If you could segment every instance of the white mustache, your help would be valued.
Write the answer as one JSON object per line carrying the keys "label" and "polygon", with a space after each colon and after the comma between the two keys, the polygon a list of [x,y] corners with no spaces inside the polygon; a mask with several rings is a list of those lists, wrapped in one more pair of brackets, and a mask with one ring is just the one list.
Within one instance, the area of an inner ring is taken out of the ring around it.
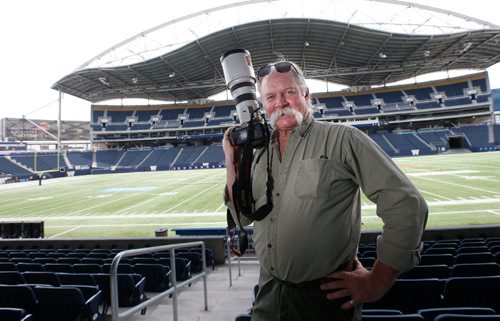
{"label": "white mustache", "polygon": [[274,128],[276,128],[276,123],[279,118],[285,115],[290,115],[294,116],[298,125],[301,125],[303,121],[304,117],[301,113],[294,109],[289,107],[286,107],[286,108],[273,112],[270,118],[270,125]]}

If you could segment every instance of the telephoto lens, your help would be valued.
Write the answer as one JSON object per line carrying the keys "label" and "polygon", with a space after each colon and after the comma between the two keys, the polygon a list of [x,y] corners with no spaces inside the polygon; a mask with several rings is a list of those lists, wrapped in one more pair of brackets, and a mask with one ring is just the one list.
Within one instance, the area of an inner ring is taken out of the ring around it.
{"label": "telephoto lens", "polygon": [[246,49],[234,49],[224,53],[220,59],[224,74],[226,84],[231,93],[232,96],[236,103],[236,107],[240,123],[245,123],[250,121],[252,113],[259,109],[259,104],[256,95],[256,89],[255,84],[256,80],[250,54]]}
{"label": "telephoto lens", "polygon": [[220,59],[227,87],[236,103],[236,109],[241,127],[231,132],[230,138],[233,145],[240,146],[244,145],[248,143],[254,148],[260,148],[266,145],[269,132],[267,125],[263,124],[259,112],[260,106],[256,94],[256,79],[249,50],[243,49],[234,49],[228,51],[221,55]]}

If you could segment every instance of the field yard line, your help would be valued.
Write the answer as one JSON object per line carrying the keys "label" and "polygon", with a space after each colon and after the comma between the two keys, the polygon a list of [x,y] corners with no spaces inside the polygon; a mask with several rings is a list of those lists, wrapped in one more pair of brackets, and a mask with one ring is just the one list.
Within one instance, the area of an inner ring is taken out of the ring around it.
{"label": "field yard line", "polygon": [[422,177],[420,176],[417,178],[427,180],[440,183],[442,184],[446,184],[474,190],[476,190],[489,193],[496,194],[499,192],[497,191],[491,191],[484,189],[478,188],[460,184],[443,181],[426,177]]}
{"label": "field yard line", "polygon": [[439,198],[447,200],[451,200],[453,199],[449,198],[433,193],[431,193],[431,192],[420,189],[419,190],[419,191],[425,194],[426,194]]}
{"label": "field yard line", "polygon": [[474,173],[479,173],[479,171],[473,170],[451,170],[449,171],[427,171],[412,173],[408,173],[407,176],[414,177],[428,176],[449,175],[469,174]]}
{"label": "field yard line", "polygon": [[[70,216],[66,215],[62,216],[54,216],[49,218],[45,216],[23,216],[23,220],[65,220],[87,220],[110,219],[123,219],[146,218],[156,218],[160,219],[171,218],[201,217],[225,216],[226,212],[217,212],[195,213],[187,213],[177,212],[175,213],[164,213],[166,214],[158,213],[131,214],[123,215],[112,214],[102,215],[88,215]],[[18,221],[18,218],[13,218],[11,219],[3,219],[3,221],[7,221],[12,220]]]}
{"label": "field yard line", "polygon": [[[465,199],[455,200],[437,201],[433,201],[428,202],[426,203],[430,206],[435,206],[456,205],[466,205],[479,204],[496,203],[500,203],[500,198],[487,198],[483,199]],[[370,205],[362,206],[362,209],[366,210],[367,209],[376,209],[376,205],[374,204]]]}
{"label": "field yard line", "polygon": [[219,187],[220,184],[218,183],[219,184],[214,184],[212,187],[208,188],[205,190],[200,192],[185,200],[179,203],[163,212],[162,213],[162,214],[166,214],[171,210],[185,203],[198,196],[203,194],[212,189],[216,187]]}
{"label": "field yard line", "polygon": [[[58,234],[54,235],[48,238],[51,239],[56,238],[60,236],[68,233],[80,228],[81,226],[82,225],[78,225],[71,229]],[[70,227],[72,226],[67,226]]]}
{"label": "field yard line", "polygon": [[[162,223],[143,223],[131,224],[129,223],[125,224],[121,224],[117,223],[119,224],[89,224],[84,226],[87,227],[123,227],[146,226],[163,226],[166,224]],[[228,224],[227,223],[226,221],[222,221],[218,222],[195,222],[178,224],[184,226],[212,225],[216,225],[220,227],[224,227]],[[74,226],[72,225],[61,225],[59,226],[52,226],[50,227],[57,228],[69,228]],[[82,226],[77,226],[72,230],[80,228]],[[58,234],[59,235],[66,233],[70,231],[66,231],[66,232]],[[52,238],[56,236],[51,237]]]}
{"label": "field yard line", "polygon": [[220,206],[214,211],[217,212],[222,209],[222,208],[226,206],[223,202],[221,205],[222,206]]}
{"label": "field yard line", "polygon": [[[67,207],[68,205],[69,204],[65,203],[59,206],[48,208],[45,210],[39,210],[38,212],[39,214],[43,214],[44,212],[48,212],[49,217],[53,212],[55,210],[59,208]],[[85,199],[81,199],[81,200],[71,203],[72,206],[80,203],[84,203],[88,201]],[[56,200],[58,199],[56,198],[55,198]]]}
{"label": "field yard line", "polygon": [[[482,209],[478,210],[462,210],[452,211],[434,212],[430,212],[429,214],[430,216],[443,215],[450,215],[465,214],[482,213],[486,212],[488,213],[498,211],[500,211],[500,209]],[[363,214],[363,217],[368,218],[376,218],[379,217],[375,214]]]}
{"label": "field yard line", "polygon": [[85,208],[75,212],[68,214],[72,216],[75,214],[92,209],[97,208],[101,206],[106,205],[120,201],[123,199],[128,198],[145,193],[146,191],[143,192],[135,193],[134,194],[125,196],[121,198],[114,198],[114,199],[104,203],[89,207]]}
{"label": "field yard line", "polygon": [[[28,205],[26,202],[27,206],[23,206],[19,207],[19,206],[10,210],[2,210],[2,214],[6,214],[12,212],[33,208],[35,208],[38,206],[40,206],[40,204],[36,202],[29,204]],[[49,213],[58,208],[61,207],[67,206],[67,204],[63,204],[63,205],[46,209],[45,212],[47,212],[48,210]],[[73,202],[72,205],[77,204],[83,202],[85,202],[85,200],[81,200],[79,201]],[[37,213],[38,211],[40,214],[44,212],[44,210],[41,210],[37,209]],[[58,201],[56,197],[55,197],[50,200],[53,200]]]}
{"label": "field yard line", "polygon": [[500,216],[500,212],[496,212],[495,210],[489,210],[487,211],[493,214],[498,215]]}

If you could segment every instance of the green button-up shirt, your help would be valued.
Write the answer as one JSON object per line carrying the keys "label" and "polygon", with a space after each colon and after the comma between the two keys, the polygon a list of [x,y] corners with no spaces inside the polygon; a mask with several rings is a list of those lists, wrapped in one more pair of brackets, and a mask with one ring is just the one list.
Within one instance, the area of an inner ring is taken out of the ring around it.
{"label": "green button-up shirt", "polygon": [[[268,151],[257,151],[254,159],[252,175],[252,186],[256,209],[266,203],[267,159],[266,152],[270,153],[274,186],[272,195],[274,206],[269,215],[261,221],[254,222],[254,247],[263,269],[275,277],[294,283],[320,278],[333,272],[341,265],[355,256],[360,236],[361,220],[360,188],[367,197],[377,205],[377,215],[384,221],[384,230],[377,243],[378,260],[393,268],[402,272],[410,269],[418,263],[422,236],[427,217],[427,206],[421,195],[393,161],[366,135],[355,127],[315,121],[311,115],[304,122],[290,133],[284,154],[279,157],[279,145],[274,139]],[[240,215],[241,222],[245,225],[253,223],[249,219]],[[227,202],[234,216],[234,207]]]}

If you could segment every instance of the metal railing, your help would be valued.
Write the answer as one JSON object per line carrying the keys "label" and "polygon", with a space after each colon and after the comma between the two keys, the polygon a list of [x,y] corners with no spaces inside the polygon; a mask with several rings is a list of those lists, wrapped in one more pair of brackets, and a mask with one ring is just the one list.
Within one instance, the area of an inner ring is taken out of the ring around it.
{"label": "metal railing", "polygon": [[230,245],[231,241],[226,231],[226,254],[228,261],[229,281],[229,285],[232,286],[232,261],[237,260],[238,274],[238,276],[241,276],[240,257],[239,257],[235,255],[233,256],[231,251],[230,249]]}
{"label": "metal railing", "polygon": [[[178,289],[190,284],[195,281],[201,278],[203,279],[204,295],[204,310],[208,311],[207,280],[205,245],[202,241],[184,243],[160,246],[130,250],[126,250],[118,253],[113,259],[110,270],[111,302],[111,314],[112,321],[118,321],[123,320],[129,317],[133,314],[143,309],[168,295],[172,295],[173,320],[178,321],[177,298],[177,293]],[[160,292],[149,298],[145,301],[135,306],[121,312],[119,311],[117,271],[119,263],[122,258],[127,257],[144,254],[163,251],[170,251],[170,266],[171,270],[170,277],[172,286],[167,290]],[[175,249],[195,247],[200,245],[202,249],[202,261],[203,271],[184,281],[177,283],[176,277],[175,254]]]}

